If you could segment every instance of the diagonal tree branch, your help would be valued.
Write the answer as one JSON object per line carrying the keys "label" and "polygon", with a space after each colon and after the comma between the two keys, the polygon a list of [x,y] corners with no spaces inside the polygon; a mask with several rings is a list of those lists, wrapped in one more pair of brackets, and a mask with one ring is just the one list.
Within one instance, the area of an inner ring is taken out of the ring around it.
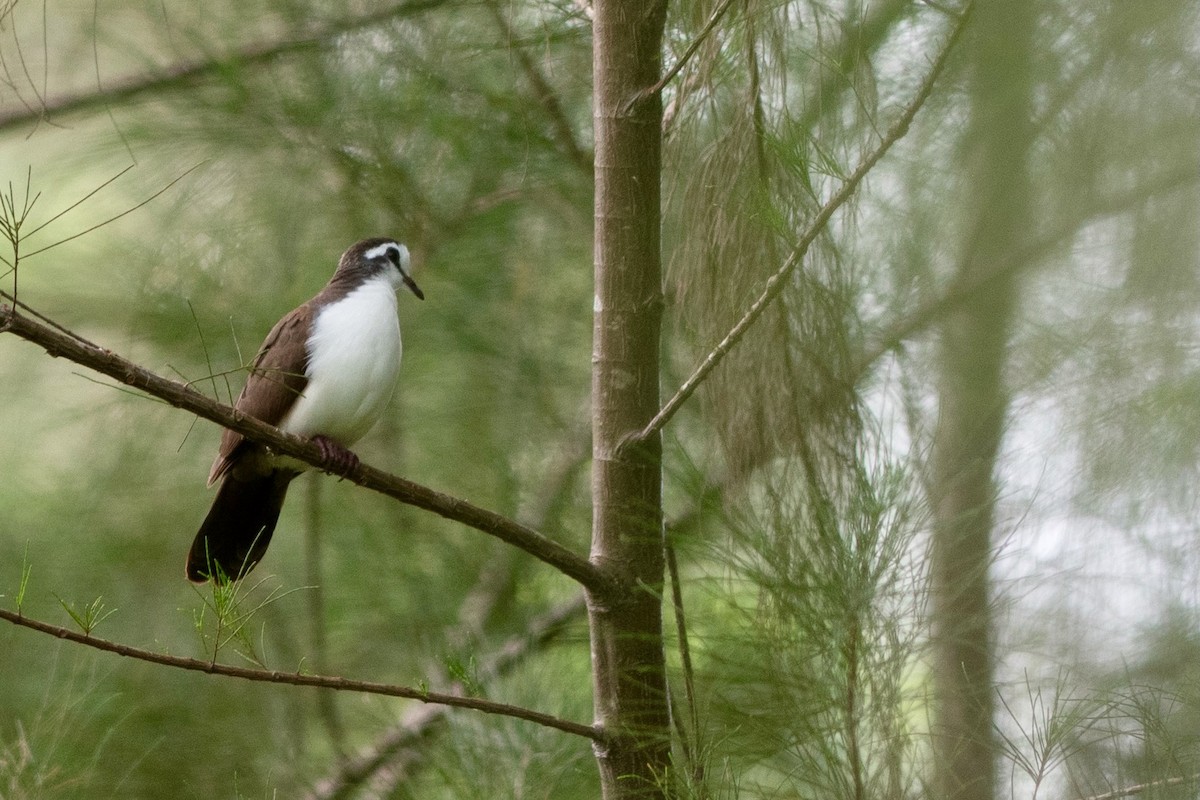
{"label": "diagonal tree branch", "polygon": [[[311,442],[286,433],[204,395],[184,384],[166,379],[127,360],[110,351],[15,312],[10,305],[0,304],[0,333],[8,332],[39,345],[52,356],[65,358],[232,430],[281,454],[290,456],[322,469],[326,468],[319,448]],[[497,513],[367,465],[363,464],[344,477],[353,483],[466,525],[517,547],[574,579],[590,591],[606,595],[617,590],[613,580],[589,561],[536,531]]]}
{"label": "diagonal tree branch", "polygon": [[442,5],[446,0],[407,0],[373,13],[325,24],[304,35],[251,45],[231,54],[216,56],[210,59],[174,65],[151,75],[140,75],[119,80],[100,90],[46,99],[40,107],[28,107],[0,114],[0,132],[22,124],[40,121],[52,115],[66,115],[193,86],[198,82],[218,75],[231,64],[250,65],[267,63],[284,56],[330,46],[339,36],[378,25],[389,20],[413,16]]}
{"label": "diagonal tree branch", "polygon": [[865,177],[896,142],[903,138],[916,115],[930,95],[969,19],[971,6],[967,5],[913,99],[883,137],[878,146],[863,159],[837,192],[822,207],[810,225],[800,238],[783,264],[767,281],[761,294],[725,337],[709,354],[644,428],[626,437],[621,446],[623,451],[656,435],[671,419],[683,404],[756,322],[765,310],[782,292],[786,285],[786,280],[802,262],[810,246],[827,226],[834,213],[852,197]]}
{"label": "diagonal tree branch", "polygon": [[260,682],[332,689],[396,697],[467,709],[525,720],[598,742],[603,741],[602,733],[594,727],[524,708],[494,701],[403,686],[335,677],[231,666],[212,661],[159,653],[111,641],[27,617],[6,609],[0,609],[0,619],[24,627],[96,649],[139,660],[182,669]]}
{"label": "diagonal tree branch", "polygon": [[679,73],[698,50],[703,43],[713,32],[721,19],[732,4],[732,0],[721,0],[720,4],[715,8],[704,26],[672,66],[668,68],[655,84],[641,91],[637,97],[630,101],[631,105],[661,92]]}

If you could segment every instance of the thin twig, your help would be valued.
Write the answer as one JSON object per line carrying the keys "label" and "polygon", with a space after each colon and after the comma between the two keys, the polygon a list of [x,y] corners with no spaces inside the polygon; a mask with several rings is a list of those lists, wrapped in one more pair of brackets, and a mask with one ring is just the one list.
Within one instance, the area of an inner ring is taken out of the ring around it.
{"label": "thin twig", "polygon": [[[106,349],[83,343],[72,334],[65,334],[23,315],[15,314],[10,306],[0,304],[0,332],[8,332],[39,345],[52,356],[65,358],[232,430],[280,454],[293,457],[315,467],[326,469],[320,449],[310,441],[289,434],[206,396],[180,383],[166,379],[127,360]],[[590,591],[603,595],[622,591],[606,573],[581,556],[530,528],[492,511],[405,479],[363,464],[345,476],[348,481],[484,532],[521,549],[577,581]]]}
{"label": "thin twig", "polygon": [[[206,162],[202,161],[187,169],[160,189],[136,204],[113,216],[63,239],[54,242],[24,255],[26,259],[83,236],[120,219],[125,216],[145,206],[167,191],[184,178]],[[51,219],[46,224],[56,219],[75,207],[77,203]],[[114,177],[100,186],[85,198],[86,199],[116,178]],[[44,225],[34,230],[40,230]]]}
{"label": "thin twig", "polygon": [[78,200],[52,216],[27,233],[25,237],[32,236],[79,206],[134,168],[137,164],[129,164],[114,175],[97,186]]}
{"label": "thin twig", "polygon": [[961,16],[912,101],[876,147],[858,166],[832,198],[823,206],[781,267],[767,280],[764,290],[741,318],[644,428],[628,436],[622,443],[621,450],[649,439],[661,430],[724,357],[741,339],[768,306],[785,288],[787,279],[802,261],[811,245],[825,228],[833,215],[855,192],[865,177],[890,148],[906,134],[912,121],[929,96],[969,18],[969,5]]}
{"label": "thin twig", "polygon": [[104,639],[24,616],[16,612],[0,608],[0,618],[11,623],[96,649],[139,660],[186,670],[238,678],[258,682],[322,688],[396,697],[479,711],[485,713],[521,719],[595,741],[603,741],[601,732],[593,727],[521,707],[484,699],[429,691],[418,688],[336,677],[231,666],[204,659],[176,656],[143,649]]}

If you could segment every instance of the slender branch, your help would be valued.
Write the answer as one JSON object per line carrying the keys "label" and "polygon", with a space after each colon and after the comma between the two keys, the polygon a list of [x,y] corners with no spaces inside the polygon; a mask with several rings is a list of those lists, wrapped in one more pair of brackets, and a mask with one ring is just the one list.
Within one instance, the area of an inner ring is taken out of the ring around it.
{"label": "slender branch", "polygon": [[335,677],[231,666],[212,661],[159,653],[111,641],[31,618],[6,609],[0,609],[0,618],[11,623],[96,649],[139,660],[196,672],[234,677],[256,682],[323,688],[396,697],[479,711],[485,713],[516,718],[599,742],[603,739],[601,732],[594,727],[524,708],[494,701],[403,686]]}
{"label": "slender branch", "polygon": [[[109,351],[14,312],[11,306],[0,304],[0,333],[8,332],[39,345],[53,357],[64,357],[168,403],[226,427],[280,454],[293,457],[315,467],[326,469],[320,449],[310,441],[289,434],[208,397],[183,384],[164,378]],[[589,590],[604,595],[618,590],[606,573],[582,557],[536,531],[495,512],[367,465],[363,463],[344,478],[369,489],[466,525],[521,549],[572,578]]]}
{"label": "slender branch", "polygon": [[931,93],[969,19],[971,6],[967,6],[913,99],[872,152],[864,158],[840,188],[820,210],[783,264],[767,281],[763,291],[741,318],[644,428],[630,435],[623,441],[621,449],[648,440],[659,432],[759,318],[772,301],[782,293],[787,279],[801,262],[812,244],[828,224],[834,213],[854,194],[864,178],[895,143],[907,133],[912,121]]}
{"label": "slender branch", "polygon": [[407,0],[383,10],[317,27],[307,35],[251,45],[233,53],[193,62],[174,65],[149,76],[139,75],[114,82],[107,88],[97,91],[67,95],[42,102],[40,106],[11,111],[0,115],[0,132],[28,122],[38,122],[51,115],[65,115],[191,86],[198,81],[218,75],[231,63],[250,65],[270,62],[280,57],[328,46],[344,34],[378,25],[392,19],[413,16],[442,5],[446,0]]}

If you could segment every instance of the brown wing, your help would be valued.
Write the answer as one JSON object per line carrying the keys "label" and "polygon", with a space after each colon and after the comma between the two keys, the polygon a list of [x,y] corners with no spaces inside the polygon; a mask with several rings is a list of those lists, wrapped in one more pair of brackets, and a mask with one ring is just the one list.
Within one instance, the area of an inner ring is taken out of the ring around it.
{"label": "brown wing", "polygon": [[[235,403],[235,408],[268,424],[278,425],[306,386],[307,349],[306,342],[312,319],[312,308],[306,303],[281,319],[269,333],[254,361],[245,385]],[[223,433],[218,454],[210,472],[208,485],[212,485],[230,469],[244,440],[241,435],[227,428]]]}

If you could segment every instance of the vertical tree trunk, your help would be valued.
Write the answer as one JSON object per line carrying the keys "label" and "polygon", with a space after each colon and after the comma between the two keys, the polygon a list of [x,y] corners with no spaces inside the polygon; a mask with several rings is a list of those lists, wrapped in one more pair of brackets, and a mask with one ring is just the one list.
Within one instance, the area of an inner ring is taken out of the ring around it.
{"label": "vertical tree trunk", "polygon": [[[1017,291],[1013,278],[998,277],[946,319],[942,332],[938,427],[934,446],[931,495],[933,500],[932,607],[935,630],[934,678],[936,691],[934,724],[936,797],[948,800],[992,800],[995,796],[995,751],[993,739],[993,626],[989,576],[996,491],[993,474],[1008,405],[1008,394],[1004,379],[1009,327]],[[1034,18],[1034,0],[983,0],[977,4],[971,48],[972,115],[965,148],[965,184],[970,194],[958,278],[968,282],[984,274],[1019,246],[1027,229],[1029,192],[1026,162],[1030,138],[1031,82],[1029,67]]]}
{"label": "vertical tree trunk", "polygon": [[659,408],[659,342],[662,305],[660,238],[661,101],[657,95],[636,99],[660,77],[665,0],[597,0],[594,5],[595,293],[592,394],[593,412],[593,533],[591,559],[625,588],[602,597],[589,596],[596,720],[610,737],[608,746],[596,748],[604,798],[664,797],[669,759],[669,726],[660,601],[663,573],[660,437],[618,453],[621,439],[645,426]]}

